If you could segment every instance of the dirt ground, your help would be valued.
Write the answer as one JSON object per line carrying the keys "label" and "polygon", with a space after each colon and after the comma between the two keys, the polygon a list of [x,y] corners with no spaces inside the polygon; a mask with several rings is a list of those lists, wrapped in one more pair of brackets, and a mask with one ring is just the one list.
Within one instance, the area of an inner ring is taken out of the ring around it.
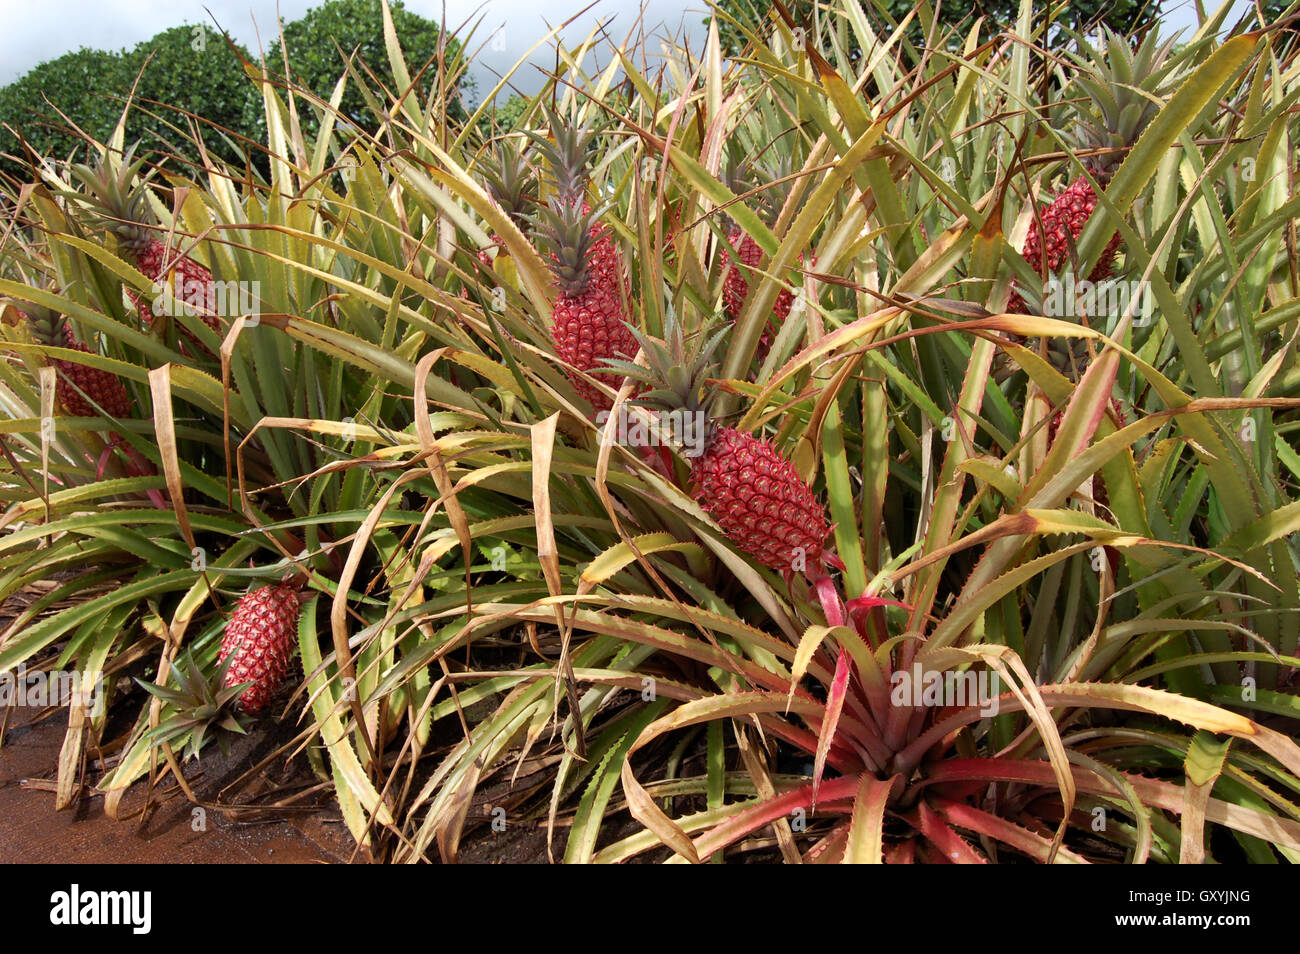
{"label": "dirt ground", "polygon": [[[70,810],[54,811],[54,776],[65,725],[57,716],[39,724],[9,730],[0,751],[0,864],[20,863],[113,864],[260,864],[365,863],[371,859],[357,850],[329,796],[295,810],[258,811],[250,821],[233,818],[217,808],[207,809],[204,830],[195,830],[193,806],[178,790],[166,785],[156,808],[141,827],[138,816],[116,821],[105,814],[103,795],[91,792]],[[457,860],[470,864],[547,863],[545,830],[534,826],[512,826],[496,832],[486,817],[470,818]],[[204,750],[201,766],[187,763],[186,778],[200,798],[209,798],[280,741],[276,732],[267,738],[237,739],[226,756],[213,745]],[[267,777],[267,785],[300,785],[310,779],[305,771],[291,766]],[[123,814],[136,813],[145,801],[145,782],[139,782],[122,801]],[[555,850],[563,854],[562,836]]]}
{"label": "dirt ground", "polygon": [[[118,822],[104,815],[103,796],[92,793],[68,810],[54,811],[54,771],[65,728],[57,718],[37,725],[10,730],[0,751],[0,863],[216,863],[237,864],[345,862],[353,858],[353,844],[336,811],[312,806],[295,812],[262,813],[253,821],[234,820],[218,809],[207,809],[203,826],[196,825],[191,803],[177,795],[159,799],[161,803],[141,827],[139,817]],[[190,781],[202,789],[219,787],[223,768],[234,768],[250,754],[232,749],[229,767],[205,756],[204,772]],[[122,802],[125,812],[137,811],[144,801],[145,785],[137,784]]]}

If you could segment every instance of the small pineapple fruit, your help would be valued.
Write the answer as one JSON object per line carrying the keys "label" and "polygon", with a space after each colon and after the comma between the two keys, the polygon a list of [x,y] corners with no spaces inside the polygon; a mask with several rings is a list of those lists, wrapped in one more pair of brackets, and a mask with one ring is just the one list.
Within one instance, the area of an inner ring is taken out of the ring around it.
{"label": "small pineapple fruit", "polygon": [[[1070,249],[1082,232],[1098,203],[1097,197],[1086,177],[1080,175],[1070,186],[1054,198],[1041,214],[1042,231],[1036,218],[1030,226],[1021,254],[1043,277],[1058,272],[1068,261]],[[1097,263],[1089,275],[1089,282],[1102,283],[1114,273],[1114,263],[1122,239],[1117,231],[1109,241]],[[1018,291],[1013,289],[1007,305],[1007,312],[1024,313],[1026,303]],[[1047,235],[1045,258],[1042,236]]]}
{"label": "small pineapple fruit", "polygon": [[[172,743],[184,739],[188,741],[182,759],[196,758],[204,746],[209,731],[215,728],[231,733],[245,734],[246,729],[232,709],[239,691],[236,687],[224,687],[230,660],[219,663],[215,683],[223,688],[218,689],[206,678],[192,652],[188,650],[174,661],[171,671],[173,685],[153,684],[137,679],[138,683],[152,695],[171,706],[173,710],[151,733],[152,744]],[[216,737],[223,752],[227,749],[225,732],[217,732]]]}
{"label": "small pineapple fruit", "polygon": [[290,586],[281,584],[263,586],[248,593],[239,600],[228,621],[218,660],[232,659],[225,677],[226,688],[251,683],[241,694],[239,704],[243,711],[251,715],[261,710],[285,679],[296,640],[301,602],[298,591]]}
{"label": "small pineapple fruit", "polygon": [[[732,264],[729,251],[724,248],[721,254],[721,262],[724,273],[723,299],[725,309],[733,322],[739,319],[749,292],[749,283],[744,271],[759,267],[763,258],[762,250],[752,236],[736,227],[728,233],[728,244],[735,249],[739,268]],[[789,289],[783,289],[778,294],[773,306],[772,316],[761,333],[756,356],[760,362],[764,359],[780,326],[788,317],[795,298]]]}
{"label": "small pineapple fruit", "polygon": [[700,453],[691,459],[690,483],[695,497],[734,543],[767,567],[789,575],[796,571],[818,572],[835,559],[824,547],[830,531],[824,510],[811,489],[772,442],[714,422],[707,414],[712,395],[700,396],[712,369],[712,355],[728,329],[718,333],[691,352],[679,324],[670,317],[666,323],[664,341],[636,332],[636,337],[647,358],[648,369],[617,361],[617,369],[650,387],[637,402],[668,414],[680,430],[689,430],[687,443]]}
{"label": "small pineapple fruit", "polygon": [[[1098,184],[1105,187],[1123,159],[1123,151],[1134,144],[1160,109],[1158,96],[1177,75],[1177,63],[1170,58],[1174,40],[1159,45],[1155,29],[1150,31],[1135,52],[1126,38],[1106,28],[1106,59],[1093,55],[1088,63],[1094,75],[1077,78],[1094,109],[1079,119],[1073,136],[1079,150],[1109,149],[1114,151],[1087,159],[1086,168]],[[1032,222],[1021,253],[1043,279],[1059,270],[1069,262],[1070,251],[1098,205],[1098,197],[1087,177],[1081,174],[1063,191],[1051,198],[1041,215]],[[1111,276],[1122,236],[1115,232],[1089,276],[1090,282],[1102,282]],[[1020,314],[1025,311],[1025,302],[1019,292],[1013,289],[1006,311]]]}
{"label": "small pineapple fruit", "polygon": [[[733,323],[740,318],[750,291],[749,275],[763,264],[764,255],[756,240],[742,229],[733,226],[728,230],[727,245],[721,249],[720,262],[723,275],[723,303],[725,311]],[[791,166],[789,157],[784,156],[773,166],[755,166],[748,160],[733,160],[727,171],[728,184],[738,194],[754,191],[751,181],[755,170],[768,185],[758,195],[758,210],[769,225],[775,222],[789,195]],[[790,315],[795,295],[786,287],[778,293],[773,306],[772,314],[760,335],[755,357],[761,362],[765,358],[780,326]],[[732,250],[736,253],[733,263]]]}
{"label": "small pineapple fruit", "polygon": [[[558,355],[577,371],[586,372],[616,390],[622,384],[621,376],[595,370],[609,359],[636,356],[637,343],[626,320],[623,303],[629,289],[621,254],[608,229],[599,222],[599,214],[587,202],[586,158],[592,134],[587,128],[566,123],[553,114],[549,115],[552,141],[535,138],[551,172],[555,191],[540,212],[539,244],[547,254],[559,290],[553,307],[551,333]],[[613,401],[579,374],[569,374],[576,389],[599,411],[611,408]]]}
{"label": "small pineapple fruit", "polygon": [[[215,291],[211,271],[190,256],[170,247],[156,236],[160,228],[147,203],[144,184],[132,186],[144,165],[144,160],[133,160],[134,145],[116,166],[105,156],[96,165],[73,165],[72,172],[87,190],[85,201],[100,224],[116,237],[119,247],[133,262],[136,268],[156,285],[168,285],[177,302],[189,306],[214,332],[222,333],[221,323],[214,313]],[[152,301],[129,287],[127,293],[145,326],[151,326],[154,318]],[[195,339],[193,343],[210,355],[210,351]]]}
{"label": "small pineapple fruit", "polygon": [[[501,142],[486,162],[483,175],[485,188],[492,199],[521,231],[527,233],[530,219],[538,204],[537,178],[524,153],[506,142]],[[478,261],[490,271],[495,256],[503,252],[504,244],[499,236],[493,235],[493,245],[478,251]]]}
{"label": "small pineapple fruit", "polygon": [[[132,402],[121,380],[111,372],[56,357],[52,362],[56,370],[56,397],[68,414],[77,417],[98,417],[102,413],[115,419],[130,416]],[[65,348],[89,354],[92,350],[77,339],[75,334],[64,318],[51,310],[33,303],[23,302],[18,314],[28,322],[34,338],[42,345]]]}

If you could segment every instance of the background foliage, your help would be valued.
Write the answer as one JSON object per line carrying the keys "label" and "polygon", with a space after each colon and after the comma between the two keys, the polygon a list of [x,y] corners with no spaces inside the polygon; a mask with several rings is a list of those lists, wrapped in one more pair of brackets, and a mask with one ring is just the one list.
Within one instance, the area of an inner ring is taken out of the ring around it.
{"label": "background foliage", "polygon": [[[864,16],[884,35],[916,9],[921,16],[914,20],[908,35],[913,42],[920,43],[925,34],[922,24],[937,20],[940,37],[952,31],[963,37],[980,17],[993,29],[1015,23],[1019,6],[1014,0],[980,0],[919,5],[905,0],[890,0],[880,3],[858,0],[858,6]],[[1069,0],[1060,9],[1056,22],[1061,26],[1076,29],[1081,26],[1101,22],[1120,32],[1131,32],[1157,19],[1161,0]],[[731,20],[762,23],[773,8],[771,0],[721,0],[716,5],[720,14],[717,20],[723,48],[733,55],[739,55],[746,43],[746,37]],[[790,0],[785,6],[797,24],[811,24],[819,5],[815,0]],[[855,44],[849,44],[849,53],[855,60],[861,51]],[[823,15],[827,5],[820,4]]]}
{"label": "background foliage", "polygon": [[[287,50],[293,83],[299,87],[313,92],[327,102],[341,74],[340,64],[349,57],[369,68],[364,75],[365,85],[394,94],[402,93],[390,67],[382,35],[372,28],[380,17],[380,0],[331,0],[283,26],[283,45],[278,37],[268,52],[268,66],[273,73],[281,72]],[[464,99],[472,95],[475,86],[470,78],[461,79],[446,90],[435,89],[436,62],[440,57],[448,64],[457,64],[462,44],[452,36],[445,39],[438,24],[408,10],[399,0],[390,4],[394,25],[414,80],[418,76],[420,99],[435,97],[447,100],[448,114],[462,121],[466,115]],[[373,123],[360,83],[354,82],[347,88],[339,107],[340,116],[359,125]],[[315,115],[304,116],[304,131],[313,133],[318,126]]]}
{"label": "background foliage", "polygon": [[[66,156],[81,141],[69,121],[94,139],[105,140],[119,118],[125,98],[139,74],[138,107],[131,113],[128,136],[145,142],[145,147],[196,163],[199,156],[188,135],[175,128],[188,126],[187,113],[197,117],[207,145],[226,159],[238,159],[249,145],[264,141],[265,116],[255,82],[243,66],[257,61],[255,53],[229,41],[210,25],[182,25],[165,30],[129,50],[110,52],[84,48],[39,65],[0,91],[0,152],[13,156],[19,151],[18,132],[38,155]],[[379,20],[380,0],[330,0],[282,26],[289,46],[295,81],[327,102],[349,56],[371,68],[364,78],[393,91],[395,84],[382,41],[371,26]],[[421,67],[438,56],[439,25],[408,10],[398,1],[391,8],[410,61]],[[366,121],[365,103],[356,81],[346,91],[341,111],[354,122]],[[464,116],[461,97],[473,94],[472,81],[459,77],[452,85],[453,114]],[[271,75],[283,83],[283,53],[278,35],[267,53]],[[449,37],[442,54],[451,63],[459,56],[460,42]],[[310,132],[318,127],[316,111],[303,109],[302,124]],[[0,159],[0,168],[15,174],[21,168],[10,159]]]}
{"label": "background foliage", "polygon": [[[65,156],[82,141],[69,123],[95,138],[104,139],[118,121],[127,94],[139,75],[138,100],[143,106],[132,113],[130,133],[155,148],[198,160],[188,134],[176,130],[189,124],[180,109],[202,118],[206,140],[219,146],[224,145],[212,127],[222,127],[258,143],[265,136],[255,114],[249,115],[245,106],[257,89],[243,69],[240,58],[249,58],[246,49],[232,50],[220,34],[208,28],[184,25],[166,30],[128,51],[111,52],[83,49],[40,65],[0,91],[0,149],[12,156],[19,150],[19,133],[38,154]],[[223,151],[228,159],[240,155],[228,147]]]}

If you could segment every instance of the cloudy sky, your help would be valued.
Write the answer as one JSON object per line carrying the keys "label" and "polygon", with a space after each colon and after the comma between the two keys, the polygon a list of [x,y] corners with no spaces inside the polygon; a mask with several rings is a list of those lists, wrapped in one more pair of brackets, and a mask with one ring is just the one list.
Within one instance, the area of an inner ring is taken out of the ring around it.
{"label": "cloudy sky", "polygon": [[[0,0],[0,86],[9,83],[37,64],[83,46],[112,50],[130,47],[166,28],[185,23],[217,23],[256,54],[259,34],[265,46],[276,32],[276,10],[287,20],[296,19],[320,0],[63,0]],[[486,92],[496,83],[493,71],[502,72],[518,61],[546,30],[583,8],[582,0],[408,0],[405,7],[435,21],[444,19],[454,28],[481,15],[483,23],[476,37],[487,43],[476,57],[475,68],[480,90]],[[571,41],[580,39],[600,20],[608,21],[611,34],[620,39],[635,25],[641,0],[597,0],[564,33]],[[702,36],[706,5],[703,0],[648,0],[647,28],[659,26],[674,34],[683,28],[696,38]],[[1171,26],[1183,26],[1192,23],[1192,0],[1165,0]],[[527,87],[537,73],[531,69],[520,75]],[[1238,0],[1233,6],[1245,10],[1245,0]],[[501,31],[493,41],[488,38],[499,27]]]}
{"label": "cloudy sky", "polygon": [[[276,34],[276,11],[286,20],[295,20],[321,0],[43,0],[0,0],[0,86],[9,83],[37,64],[83,46],[113,51],[132,46],[164,29],[183,23],[216,23],[256,54],[259,36],[266,47]],[[483,92],[495,85],[496,75],[514,65],[545,32],[590,4],[590,9],[565,30],[565,37],[578,42],[600,21],[608,21],[611,34],[621,39],[634,26],[641,6],[638,0],[501,0],[405,0],[406,9],[438,22],[444,18],[453,29],[482,16],[482,23],[472,43],[486,43],[476,57],[476,77]],[[684,28],[697,37],[702,36],[706,5],[702,0],[651,0],[645,22],[648,29],[659,27],[675,32]]]}

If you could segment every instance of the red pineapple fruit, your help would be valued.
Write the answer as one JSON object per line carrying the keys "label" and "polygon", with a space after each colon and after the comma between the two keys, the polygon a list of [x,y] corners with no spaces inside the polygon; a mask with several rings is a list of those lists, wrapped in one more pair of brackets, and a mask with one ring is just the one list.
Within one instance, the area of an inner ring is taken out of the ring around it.
{"label": "red pineapple fruit", "polygon": [[[216,302],[215,288],[210,270],[189,255],[170,247],[156,236],[161,232],[146,200],[146,184],[133,185],[144,165],[144,160],[133,160],[134,145],[116,165],[106,157],[94,166],[76,164],[71,171],[87,190],[86,202],[101,225],[116,237],[119,247],[155,286],[168,285],[177,303],[187,305],[213,332],[222,333],[221,323],[214,311]],[[127,294],[146,328],[153,324],[155,297],[147,297],[128,287]],[[200,349],[211,355],[206,347],[186,333]]]}
{"label": "red pineapple fruit", "polygon": [[[103,408],[103,413],[116,419],[130,416],[132,402],[121,380],[111,372],[81,364],[70,360],[55,358],[52,363],[56,370],[56,397],[70,416],[79,417],[99,417]],[[36,340],[45,346],[61,346],[87,354],[93,353],[89,347],[79,341],[71,328],[61,316],[49,309],[32,303],[24,302],[19,313],[28,323]]]}
{"label": "red pineapple fruit", "polygon": [[691,453],[690,485],[694,496],[738,547],[767,567],[787,574],[799,571],[816,572],[835,560],[824,546],[830,530],[823,507],[789,460],[769,441],[711,421],[707,410],[711,396],[700,397],[712,369],[712,355],[728,329],[718,333],[698,348],[688,350],[680,325],[670,317],[666,322],[663,341],[637,332],[636,338],[647,359],[647,369],[620,362],[618,368],[649,387],[637,401],[676,421],[677,434]]}
{"label": "red pineapple fruit", "polygon": [[[1041,232],[1038,219],[1033,220],[1021,253],[1042,277],[1056,273],[1068,261],[1070,248],[1079,237],[1098,204],[1096,193],[1085,176],[1080,175],[1069,187],[1054,198],[1041,214]],[[1115,258],[1121,242],[1120,234],[1115,232],[1089,276],[1089,280],[1095,283],[1104,281],[1113,274]],[[1026,304],[1018,291],[1013,289],[1007,308],[1008,312],[1022,313]],[[1042,237],[1044,233],[1047,237],[1045,259]]]}
{"label": "red pineapple fruit", "polygon": [[229,688],[247,682],[252,683],[240,694],[239,705],[246,713],[255,714],[263,708],[285,679],[296,640],[301,603],[298,590],[284,584],[263,586],[248,593],[239,600],[229,619],[220,649],[219,663],[232,656],[224,683]]}
{"label": "red pineapple fruit", "polygon": [[[153,281],[170,285],[173,295],[191,307],[212,331],[221,332],[220,321],[213,312],[215,300],[211,271],[188,255],[179,255],[158,239],[150,239],[139,252],[134,252],[136,267]],[[147,300],[133,289],[128,288],[126,293],[146,324],[151,324],[153,315],[153,299]]]}
{"label": "red pineapple fruit", "polygon": [[731,428],[718,427],[706,441],[706,451],[692,462],[691,475],[693,494],[734,543],[765,566],[784,572],[819,565],[823,558],[823,547],[829,531],[823,507],[792,465],[771,442]]}
{"label": "red pineapple fruit", "polygon": [[[568,286],[569,292],[562,291],[553,311],[552,334],[560,356],[568,363],[581,370],[590,372],[608,357],[636,355],[635,340],[628,331],[622,305],[620,287],[623,283],[621,256],[603,227],[593,227],[588,234],[592,240],[585,258],[586,286]],[[608,410],[613,401],[599,390],[575,374],[572,379],[578,391],[598,410]],[[621,376],[606,374],[591,375],[615,389],[622,385]]]}
{"label": "red pineapple fruit", "polygon": [[[729,187],[738,195],[752,196],[758,213],[769,226],[776,222],[789,200],[792,182],[793,159],[788,155],[779,152],[772,159],[755,161],[740,155],[737,149],[728,163],[726,177]],[[764,253],[754,238],[739,227],[733,226],[728,230],[727,245],[721,249],[720,262],[723,273],[723,303],[725,311],[733,323],[740,318],[750,291],[750,275],[764,264]],[[764,360],[781,326],[791,314],[795,294],[788,288],[783,288],[776,296],[769,319],[761,331],[755,356],[760,362]],[[802,264],[804,260],[801,254],[797,260]]]}
{"label": "red pineapple fruit", "polygon": [[[723,249],[722,254],[722,266],[725,275],[723,290],[725,310],[733,321],[739,319],[749,292],[749,282],[743,270],[758,268],[763,258],[762,250],[753,237],[738,228],[733,228],[728,234],[728,243],[735,249],[739,267],[732,266],[729,250]],[[761,333],[756,356],[761,361],[766,356],[780,324],[786,320],[792,308],[794,297],[790,289],[783,289],[778,294],[773,306],[773,314]]]}
{"label": "red pineapple fruit", "polygon": [[[94,417],[99,415],[96,405],[108,416],[116,418],[126,417],[130,414],[132,403],[121,381],[110,372],[65,360],[55,360],[60,375],[57,390],[58,398],[70,415],[84,417]],[[67,347],[88,354],[92,353],[88,347],[77,340],[69,327],[65,330]]]}
{"label": "red pineapple fruit", "polygon": [[[540,211],[539,245],[548,253],[558,292],[552,311],[551,333],[558,355],[569,365],[616,389],[622,384],[622,374],[594,371],[610,359],[636,356],[637,343],[627,323],[623,302],[629,288],[620,252],[611,235],[587,202],[586,154],[592,134],[587,128],[567,123],[550,114],[552,141],[536,138],[554,179],[555,193]],[[577,391],[598,411],[611,409],[613,400],[578,374],[568,373]]]}

